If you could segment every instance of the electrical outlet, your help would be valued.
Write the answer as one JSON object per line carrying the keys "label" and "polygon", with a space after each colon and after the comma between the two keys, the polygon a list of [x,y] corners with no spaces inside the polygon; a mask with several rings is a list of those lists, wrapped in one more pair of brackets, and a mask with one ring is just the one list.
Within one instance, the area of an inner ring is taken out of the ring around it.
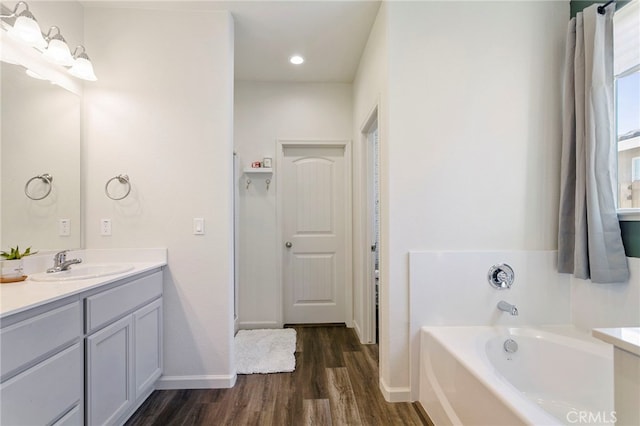
{"label": "electrical outlet", "polygon": [[59,236],[70,236],[70,219],[59,219]]}
{"label": "electrical outlet", "polygon": [[106,236],[108,236],[112,235],[112,228],[111,219],[101,219],[100,224],[100,229],[101,235]]}

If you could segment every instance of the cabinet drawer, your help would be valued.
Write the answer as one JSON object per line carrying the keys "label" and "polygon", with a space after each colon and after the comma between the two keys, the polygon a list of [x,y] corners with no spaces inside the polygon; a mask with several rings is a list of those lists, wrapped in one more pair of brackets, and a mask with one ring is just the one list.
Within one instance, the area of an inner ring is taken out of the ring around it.
{"label": "cabinet drawer", "polygon": [[84,380],[83,361],[83,352],[79,342],[72,346],[3,383],[0,387],[0,402],[2,409],[0,416],[0,424],[16,426],[21,425],[41,425],[50,424],[62,416],[75,406],[80,404],[84,396],[83,389]]}
{"label": "cabinet drawer", "polygon": [[86,298],[86,332],[90,333],[109,323],[125,314],[132,312],[134,309],[158,297],[162,294],[162,272],[160,271],[150,275],[134,280],[128,283]]}
{"label": "cabinet drawer", "polygon": [[4,328],[0,332],[0,340],[2,344],[0,348],[0,375],[2,382],[42,357],[72,342],[82,336],[82,318],[80,301],[78,301],[25,320]]}

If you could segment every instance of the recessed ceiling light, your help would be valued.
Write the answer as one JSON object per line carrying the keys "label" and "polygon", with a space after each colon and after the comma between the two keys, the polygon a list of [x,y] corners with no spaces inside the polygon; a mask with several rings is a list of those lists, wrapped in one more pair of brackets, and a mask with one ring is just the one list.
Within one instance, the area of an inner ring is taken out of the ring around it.
{"label": "recessed ceiling light", "polygon": [[290,62],[295,65],[299,65],[303,63],[304,62],[304,58],[303,57],[298,55],[295,55],[290,57]]}

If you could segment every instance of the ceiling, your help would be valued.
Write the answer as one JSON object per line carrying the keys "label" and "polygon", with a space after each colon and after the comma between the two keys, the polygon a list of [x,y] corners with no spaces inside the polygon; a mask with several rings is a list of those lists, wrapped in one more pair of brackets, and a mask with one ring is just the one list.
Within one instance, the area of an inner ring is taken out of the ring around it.
{"label": "ceiling", "polygon": [[[250,1],[239,0],[233,1],[135,1],[119,2],[85,0],[81,3],[86,7],[128,7],[158,9],[227,10],[233,15],[235,28],[235,76],[237,80],[316,82],[352,82],[363,50],[380,6],[380,1],[367,0],[359,1],[350,0],[344,1],[319,0],[313,1],[272,1],[268,0]],[[305,63],[298,66],[291,65],[288,60],[293,53],[305,57]]]}

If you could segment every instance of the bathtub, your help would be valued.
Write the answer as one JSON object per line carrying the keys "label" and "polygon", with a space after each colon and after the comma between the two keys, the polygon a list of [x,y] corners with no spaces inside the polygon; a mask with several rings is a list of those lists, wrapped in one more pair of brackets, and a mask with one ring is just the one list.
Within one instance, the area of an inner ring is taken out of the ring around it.
{"label": "bathtub", "polygon": [[[611,346],[571,329],[532,328],[480,327],[422,327],[420,342],[419,402],[436,425],[561,425],[586,424],[614,425],[615,419],[613,396],[613,358]],[[510,338],[507,348],[515,352],[506,352],[505,343]]]}

